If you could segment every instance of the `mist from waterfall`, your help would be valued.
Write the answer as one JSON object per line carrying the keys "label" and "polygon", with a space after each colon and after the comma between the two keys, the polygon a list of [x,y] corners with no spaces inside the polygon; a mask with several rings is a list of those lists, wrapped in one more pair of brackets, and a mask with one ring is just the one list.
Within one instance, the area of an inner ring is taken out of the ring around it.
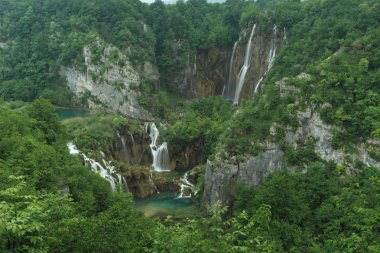
{"label": "mist from waterfall", "polygon": [[256,26],[256,24],[254,24],[248,41],[245,53],[245,56],[244,63],[241,69],[239,74],[238,79],[236,86],[234,99],[233,104],[235,105],[239,104],[239,99],[240,95],[245,79],[247,72],[250,66],[251,58],[251,51],[252,39],[255,32]]}
{"label": "mist from waterfall", "polygon": [[257,83],[255,87],[254,93],[257,93],[260,87],[263,80],[272,67],[273,66],[276,55],[277,48],[276,43],[277,31],[277,27],[275,24],[273,28],[273,33],[272,44],[271,48],[269,52],[268,59],[268,64],[267,68],[265,72],[261,77]]}
{"label": "mist from waterfall", "polygon": [[145,123],[145,131],[150,134],[149,135],[151,140],[150,147],[153,159],[153,161],[152,165],[155,171],[159,172],[170,171],[170,161],[169,154],[166,141],[165,143],[164,141],[160,146],[157,145],[157,141],[159,136],[159,132],[155,124],[156,123]]}

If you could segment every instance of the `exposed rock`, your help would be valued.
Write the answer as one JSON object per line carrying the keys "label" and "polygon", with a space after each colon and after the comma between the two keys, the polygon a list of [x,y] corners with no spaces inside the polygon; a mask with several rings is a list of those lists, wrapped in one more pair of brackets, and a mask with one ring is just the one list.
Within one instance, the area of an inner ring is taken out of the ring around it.
{"label": "exposed rock", "polygon": [[157,81],[158,81],[160,75],[159,74],[157,67],[150,62],[148,61],[146,61],[143,66],[143,71],[146,77],[147,77],[152,80]]}
{"label": "exposed rock", "polygon": [[[337,150],[332,147],[333,135],[332,129],[333,127],[324,123],[320,117],[320,115],[309,108],[302,112],[298,112],[297,116],[299,125],[296,131],[294,132],[289,128],[286,134],[286,141],[295,148],[297,148],[297,142],[306,140],[312,138],[316,140],[315,147],[315,151],[324,161],[331,161],[352,168],[358,160],[366,165],[380,169],[380,162],[370,157],[365,147],[367,145],[363,143],[356,146],[358,153],[349,154],[342,150]],[[350,156],[349,160],[345,159]]]}
{"label": "exposed rock", "polygon": [[[237,184],[241,184],[259,186],[269,174],[284,169],[283,153],[277,144],[267,144],[267,150],[257,156],[246,156],[243,160],[243,162],[239,162],[233,157],[225,161],[208,162],[205,175],[205,184],[203,198],[203,206],[211,206],[214,208],[220,208],[214,204],[219,200],[223,206],[232,204]],[[368,166],[380,169],[380,162],[370,156],[368,150],[379,150],[380,146],[378,141],[372,140],[356,145],[357,152],[353,153],[347,153],[343,150],[337,150],[332,147],[333,135],[333,127],[324,123],[321,119],[319,114],[310,109],[301,112],[297,112],[298,123],[299,127],[295,130],[289,127],[286,132],[285,137],[286,142],[297,149],[300,142],[303,143],[311,139],[315,140],[315,146],[314,151],[322,159],[326,161],[331,161],[349,168],[353,168],[358,161]],[[273,125],[270,133],[275,134],[277,125]]]}
{"label": "exposed rock", "polygon": [[180,189],[178,181],[173,178],[169,176],[165,176],[161,174],[154,171],[150,168],[129,168],[127,172],[123,174],[127,182],[129,189],[135,197],[140,198],[145,198],[153,195],[160,192],[179,192]]}
{"label": "exposed rock", "polygon": [[[109,46],[105,48],[98,63],[93,62],[94,57],[92,52],[90,46],[85,46],[83,50],[85,61],[86,69],[85,73],[69,67],[61,67],[60,74],[65,78],[70,89],[79,99],[81,97],[87,101],[89,108],[102,108],[109,111],[121,113],[122,115],[143,120],[152,120],[153,118],[151,114],[138,105],[137,99],[138,93],[132,89],[132,85],[137,85],[140,81],[140,77],[138,73],[133,67],[125,55],[120,52],[117,48]],[[99,41],[92,46],[101,47],[101,42]],[[114,58],[118,59],[116,64]]]}
{"label": "exposed rock", "polygon": [[223,206],[231,206],[236,190],[237,185],[241,184],[258,186],[264,181],[266,177],[272,173],[283,169],[283,161],[282,163],[283,154],[278,145],[273,144],[268,146],[268,149],[264,152],[257,156],[247,156],[244,160],[244,162],[238,162],[233,158],[228,161],[220,161],[212,162],[208,161],[205,176],[205,183],[203,197],[203,206],[211,206],[214,208],[220,208],[214,204],[219,200]]}
{"label": "exposed rock", "polygon": [[172,169],[176,169],[180,168],[183,169],[192,168],[197,165],[206,163],[206,159],[202,156],[202,143],[198,142],[194,142],[188,145],[184,146],[183,146],[178,150],[170,150],[170,146],[169,148],[171,160],[171,165]]}
{"label": "exposed rock", "polygon": [[284,99],[290,95],[294,95],[300,92],[300,89],[292,85],[289,85],[288,83],[288,79],[289,78],[285,77],[280,80],[275,82],[275,84],[279,87],[280,91],[280,98]]}
{"label": "exposed rock", "polygon": [[134,133],[124,132],[126,133],[121,132],[117,138],[113,140],[111,149],[112,157],[117,160],[127,163],[131,165],[147,165],[152,164],[152,159],[151,152],[149,147],[150,139],[148,135],[142,131],[140,132],[132,132]]}

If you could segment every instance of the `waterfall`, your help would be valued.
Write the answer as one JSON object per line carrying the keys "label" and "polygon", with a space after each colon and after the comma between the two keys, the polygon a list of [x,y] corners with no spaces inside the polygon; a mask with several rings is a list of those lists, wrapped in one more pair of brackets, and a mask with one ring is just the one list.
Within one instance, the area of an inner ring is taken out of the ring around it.
{"label": "waterfall", "polygon": [[[90,158],[83,153],[82,154],[85,166],[90,166],[90,167],[93,172],[98,174],[110,184],[110,187],[112,191],[117,191],[117,187],[118,183],[122,185],[124,185],[125,190],[128,191],[128,187],[124,177],[119,174],[116,173],[115,168],[112,164],[112,163],[113,162],[109,161],[108,162],[103,159],[102,160],[103,165],[98,162],[95,160]],[[80,152],[77,148],[73,143],[69,142],[67,145],[68,149],[69,147],[70,154],[75,155],[79,154]],[[121,189],[119,185],[119,187],[119,192]],[[115,174],[117,178],[114,177]]]}
{"label": "waterfall", "polygon": [[127,158],[128,154],[127,148],[126,144],[126,141],[124,137],[124,136],[121,137],[122,148],[122,152]]}
{"label": "waterfall", "polygon": [[149,181],[156,191],[156,193],[160,194],[158,193],[160,193],[157,186],[153,180],[152,177],[152,171],[149,177]]}
{"label": "waterfall", "polygon": [[149,125],[145,124],[145,129],[148,134],[149,131],[149,135],[151,140],[150,147],[153,159],[153,163],[152,165],[155,171],[160,172],[166,171],[170,171],[169,166],[170,168],[170,163],[169,154],[166,141],[165,143],[164,141],[160,146],[157,146],[157,141],[159,136],[159,132],[154,122]]}
{"label": "waterfall", "polygon": [[271,49],[270,49],[268,57],[268,64],[267,69],[256,85],[255,88],[254,93],[257,93],[264,78],[273,66],[276,55],[277,46],[276,45],[277,27],[278,26],[274,25],[273,30],[273,36]]}
{"label": "waterfall", "polygon": [[72,155],[78,155],[79,153],[79,151],[75,145],[71,142],[70,141],[67,145],[67,146],[69,149],[69,153]]}
{"label": "waterfall", "polygon": [[[182,178],[180,178],[181,183],[180,186],[180,195],[176,198],[191,198],[192,194],[192,190],[194,187],[194,186],[188,179],[188,172],[186,172]],[[186,190],[188,189],[189,194],[187,196],[186,194]],[[194,195],[198,194],[197,193],[196,191]]]}
{"label": "waterfall", "polygon": [[247,44],[245,55],[244,63],[242,67],[238,76],[238,81],[236,85],[235,92],[234,101],[233,99],[233,104],[236,105],[239,103],[239,99],[240,95],[245,79],[245,77],[250,66],[251,56],[251,50],[252,38],[255,32],[256,26],[256,24],[254,24],[254,25],[251,32],[250,37]]}
{"label": "waterfall", "polygon": [[[240,36],[238,40],[234,44],[232,53],[230,61],[229,72],[227,87],[226,96],[227,100],[228,100],[232,101],[233,99],[231,92],[232,92],[232,80],[233,64],[235,56],[237,46],[240,40]],[[224,92],[225,87],[223,90],[223,94]]]}

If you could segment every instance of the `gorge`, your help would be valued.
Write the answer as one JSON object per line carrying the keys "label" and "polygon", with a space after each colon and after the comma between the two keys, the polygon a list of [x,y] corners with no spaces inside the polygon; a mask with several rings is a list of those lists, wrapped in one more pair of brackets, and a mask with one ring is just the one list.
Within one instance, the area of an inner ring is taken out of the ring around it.
{"label": "gorge", "polygon": [[100,252],[186,252],[290,252],[294,253],[337,252],[379,252],[380,197],[380,57],[379,2],[371,0],[318,0],[296,1],[266,0],[251,1],[237,0],[214,3],[204,0],[190,0],[167,4],[160,0],[148,4],[137,0],[74,1],[2,0],[0,7],[0,252]]}

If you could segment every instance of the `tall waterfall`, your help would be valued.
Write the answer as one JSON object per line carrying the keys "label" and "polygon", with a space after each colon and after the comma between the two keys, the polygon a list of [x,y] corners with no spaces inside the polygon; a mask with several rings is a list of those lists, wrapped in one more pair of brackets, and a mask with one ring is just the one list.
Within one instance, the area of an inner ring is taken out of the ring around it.
{"label": "tall waterfall", "polygon": [[[227,100],[233,101],[233,96],[232,92],[233,88],[233,82],[232,78],[233,74],[233,65],[236,52],[236,49],[238,44],[240,40],[240,36],[239,39],[239,40],[234,43],[233,49],[230,61],[229,72],[227,87],[226,92],[226,96]],[[224,93],[224,88],[223,91]]]}
{"label": "tall waterfall", "polygon": [[164,141],[160,146],[157,146],[157,141],[159,136],[159,132],[154,122],[149,125],[149,123],[145,123],[145,129],[147,133],[149,133],[151,141],[150,146],[151,151],[153,159],[153,163],[152,165],[155,171],[160,172],[166,171],[170,171],[170,163],[169,154],[166,141],[165,143]]}
{"label": "tall waterfall", "polygon": [[252,38],[255,32],[256,26],[256,24],[254,24],[254,25],[251,32],[249,40],[247,44],[245,55],[244,63],[241,69],[239,74],[238,79],[235,90],[235,94],[233,102],[234,105],[237,105],[239,103],[239,99],[240,95],[245,79],[245,77],[250,66],[251,58],[251,50]]}
{"label": "tall waterfall", "polygon": [[[109,182],[112,191],[128,191],[128,186],[126,181],[124,177],[116,172],[114,166],[113,166],[111,161],[106,162],[103,158],[102,161],[103,165],[95,160],[88,157],[84,154],[82,152],[82,156],[84,161],[85,166],[90,166],[91,170],[94,172],[98,174],[104,179]],[[78,155],[80,152],[77,148],[73,143],[69,142],[67,146],[71,155]]]}
{"label": "tall waterfall", "polygon": [[269,52],[268,59],[268,64],[267,69],[263,75],[259,80],[255,87],[255,88],[254,92],[257,93],[264,78],[270,70],[272,68],[276,55],[277,46],[276,45],[277,27],[275,24],[273,28],[273,33],[272,44],[271,48]]}

